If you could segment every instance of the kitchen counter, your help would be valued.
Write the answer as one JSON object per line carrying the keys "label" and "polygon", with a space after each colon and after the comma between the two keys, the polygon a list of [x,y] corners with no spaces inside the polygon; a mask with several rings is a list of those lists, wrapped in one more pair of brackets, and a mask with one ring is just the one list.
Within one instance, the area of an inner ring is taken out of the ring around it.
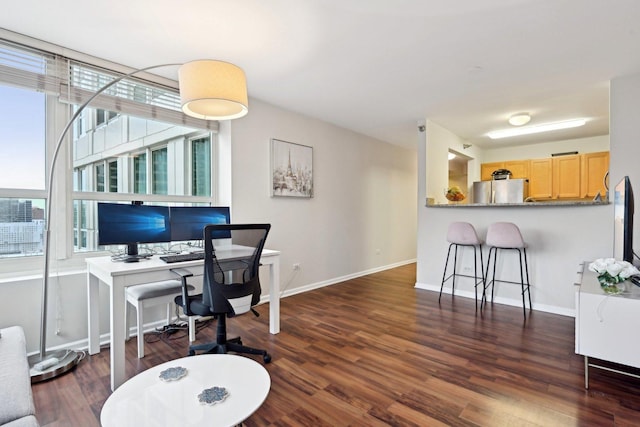
{"label": "kitchen counter", "polygon": [[589,201],[571,200],[563,201],[557,200],[552,201],[541,201],[531,202],[509,203],[467,203],[430,204],[428,202],[425,207],[434,208],[452,208],[475,207],[538,207],[543,206],[547,207],[552,206],[556,207],[565,206],[602,206],[611,204],[607,201],[597,201],[587,200]]}

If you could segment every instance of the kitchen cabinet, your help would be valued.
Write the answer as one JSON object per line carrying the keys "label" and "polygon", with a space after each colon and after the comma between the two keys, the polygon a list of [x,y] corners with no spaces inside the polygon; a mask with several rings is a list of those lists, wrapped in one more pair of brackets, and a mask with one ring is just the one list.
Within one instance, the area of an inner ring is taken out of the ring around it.
{"label": "kitchen cabinet", "polygon": [[609,151],[588,153],[582,155],[581,174],[581,193],[583,198],[593,198],[599,193],[604,197],[606,193],[606,189],[604,180],[609,168]]}
{"label": "kitchen cabinet", "polygon": [[481,180],[483,181],[492,180],[492,174],[495,170],[500,169],[505,169],[505,162],[493,162],[489,163],[481,163]]}
{"label": "kitchen cabinet", "polygon": [[581,155],[567,155],[552,158],[552,170],[553,198],[581,198]]}
{"label": "kitchen cabinet", "polygon": [[552,174],[552,158],[545,158],[543,159],[534,159],[530,160],[529,197],[536,199],[550,199],[553,197]]}
{"label": "kitchen cabinet", "polygon": [[606,191],[604,178],[609,168],[609,151],[569,155],[538,159],[516,160],[487,163],[481,164],[481,180],[491,180],[491,174],[494,170],[503,168],[511,171],[513,179],[521,178],[529,179],[529,197],[537,200],[554,199],[585,199],[594,197],[599,193],[604,196]]}
{"label": "kitchen cabinet", "polygon": [[481,164],[481,180],[483,181],[492,180],[492,173],[498,169],[506,169],[512,172],[511,179],[529,179],[529,160],[511,160],[511,161],[484,163]]}

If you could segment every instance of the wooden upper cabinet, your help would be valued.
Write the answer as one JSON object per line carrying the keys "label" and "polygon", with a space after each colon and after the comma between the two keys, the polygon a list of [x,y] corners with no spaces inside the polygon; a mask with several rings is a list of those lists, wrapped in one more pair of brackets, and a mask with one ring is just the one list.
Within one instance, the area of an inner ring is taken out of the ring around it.
{"label": "wooden upper cabinet", "polygon": [[481,163],[481,180],[483,181],[492,180],[492,174],[495,170],[500,169],[505,169],[505,162],[494,162],[490,163]]}
{"label": "wooden upper cabinet", "polygon": [[529,163],[530,172],[529,181],[529,197],[536,199],[550,199],[553,197],[552,174],[552,158],[545,158],[543,159],[532,159]]}
{"label": "wooden upper cabinet", "polygon": [[493,171],[497,169],[506,169],[512,172],[511,179],[529,179],[529,197],[536,199],[585,199],[595,197],[599,192],[603,197],[606,192],[604,181],[605,176],[609,168],[609,151],[560,156],[540,159],[514,160],[481,164],[481,180],[491,180]]}
{"label": "wooden upper cabinet", "polygon": [[530,169],[530,160],[518,160],[516,161],[504,161],[504,168],[512,172],[512,179],[530,179],[529,167]]}
{"label": "wooden upper cabinet", "polygon": [[581,155],[567,155],[565,156],[556,157],[552,158],[553,164],[552,168],[553,172],[553,198],[581,198]]}
{"label": "wooden upper cabinet", "polygon": [[609,151],[599,152],[587,153],[582,155],[582,164],[581,195],[585,198],[593,198],[599,193],[604,197],[606,193],[605,181],[605,176],[609,169]]}

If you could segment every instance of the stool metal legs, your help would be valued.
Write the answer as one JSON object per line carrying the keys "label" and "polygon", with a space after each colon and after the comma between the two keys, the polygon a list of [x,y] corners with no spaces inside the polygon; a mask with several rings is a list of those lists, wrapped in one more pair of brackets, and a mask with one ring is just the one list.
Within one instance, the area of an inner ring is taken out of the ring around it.
{"label": "stool metal legs", "polygon": [[[484,286],[483,298],[481,304],[481,309],[486,300],[486,291],[489,286],[491,286],[491,302],[493,302],[494,296],[494,286],[495,282],[501,282],[521,285],[521,291],[524,317],[526,320],[526,305],[525,292],[527,293],[530,311],[532,307],[530,291],[530,286],[526,248],[506,248],[490,247],[487,261],[486,272],[484,276],[486,280]],[[498,249],[507,250],[515,250],[518,252],[520,268],[520,282],[516,282],[496,279],[496,268]],[[493,252],[493,267],[491,280],[489,280],[489,270],[491,262],[491,255]]]}
{"label": "stool metal legs", "polygon": [[[449,246],[446,259],[445,264],[439,297],[439,304],[441,299],[444,284],[447,280],[452,279],[452,298],[455,293],[455,282],[457,276],[474,278],[474,284],[476,307],[476,312],[478,308],[478,285],[483,283],[483,296],[484,294],[484,289],[485,277],[483,267],[484,263],[481,245],[466,245],[451,243]],[[474,266],[474,276],[456,273],[457,264],[458,246],[465,246],[473,248]],[[454,253],[453,271],[448,277],[446,274],[452,246],[455,246]],[[480,257],[480,276],[478,276],[477,251],[479,251]]]}

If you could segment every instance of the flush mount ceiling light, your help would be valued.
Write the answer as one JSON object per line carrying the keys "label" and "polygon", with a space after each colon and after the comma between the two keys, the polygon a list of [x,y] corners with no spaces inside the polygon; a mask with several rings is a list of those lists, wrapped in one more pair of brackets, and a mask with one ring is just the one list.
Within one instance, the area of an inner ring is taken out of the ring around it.
{"label": "flush mount ceiling light", "polygon": [[524,135],[558,130],[572,128],[582,126],[586,123],[586,119],[575,119],[566,121],[547,123],[537,125],[515,128],[502,130],[491,132],[486,135],[492,139],[498,139],[508,137]]}
{"label": "flush mount ceiling light", "polygon": [[455,158],[457,156],[453,153],[449,152],[448,155],[448,160],[451,160]]}
{"label": "flush mount ceiling light", "polygon": [[513,125],[514,126],[521,126],[527,124],[531,119],[530,113],[526,113],[522,112],[524,113],[518,113],[511,116],[508,120],[509,124]]}

